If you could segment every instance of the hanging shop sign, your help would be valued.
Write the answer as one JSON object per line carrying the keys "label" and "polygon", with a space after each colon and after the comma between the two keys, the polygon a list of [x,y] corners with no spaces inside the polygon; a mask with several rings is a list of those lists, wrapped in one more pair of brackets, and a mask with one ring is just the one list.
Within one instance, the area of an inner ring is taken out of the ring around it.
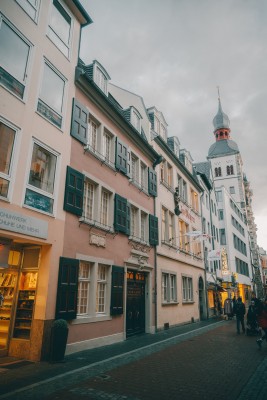
{"label": "hanging shop sign", "polygon": [[26,235],[40,238],[47,239],[48,235],[48,222],[38,219],[34,217],[25,216],[25,215],[9,211],[3,208],[0,208],[0,229],[15,232]]}
{"label": "hanging shop sign", "polygon": [[222,248],[221,253],[221,257],[222,271],[222,275],[229,275],[230,273],[228,265],[226,249],[224,248]]}

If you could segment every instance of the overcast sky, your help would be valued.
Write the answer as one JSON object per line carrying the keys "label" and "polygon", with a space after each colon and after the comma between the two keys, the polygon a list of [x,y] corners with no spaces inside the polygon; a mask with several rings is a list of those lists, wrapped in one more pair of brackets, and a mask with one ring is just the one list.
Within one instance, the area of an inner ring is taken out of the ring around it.
{"label": "overcast sky", "polygon": [[83,29],[80,57],[89,65],[95,58],[105,67],[111,78],[111,82],[143,97],[146,107],[154,106],[162,112],[168,124],[168,136],[178,136],[182,148],[189,150],[194,162],[205,161],[210,146],[215,142],[212,121],[218,109],[217,85],[219,86],[223,111],[227,114],[230,120],[231,137],[238,145],[243,161],[243,169],[254,193],[252,205],[258,230],[258,245],[267,250],[267,89],[267,0],[95,0],[80,0],[94,23]]}

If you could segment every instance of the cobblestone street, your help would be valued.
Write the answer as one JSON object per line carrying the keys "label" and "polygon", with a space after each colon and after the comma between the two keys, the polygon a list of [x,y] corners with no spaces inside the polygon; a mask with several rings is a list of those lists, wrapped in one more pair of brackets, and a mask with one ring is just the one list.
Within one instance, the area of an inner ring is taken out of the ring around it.
{"label": "cobblestone street", "polygon": [[[89,369],[85,366],[62,374],[58,379],[39,384],[33,385],[26,392],[9,395],[0,396],[0,398],[25,399],[31,399],[40,398],[48,400],[63,399],[111,399],[115,400],[182,399],[217,399],[243,400],[248,399],[265,399],[267,384],[267,344],[263,343],[262,350],[257,349],[256,338],[236,334],[235,321],[227,321],[220,324],[215,324],[213,328],[203,333],[198,331],[175,336],[170,342],[162,341],[152,348],[148,346],[136,351],[130,351],[122,357],[109,357],[108,361],[100,363],[95,363],[95,367]],[[140,345],[143,340],[140,336]]]}

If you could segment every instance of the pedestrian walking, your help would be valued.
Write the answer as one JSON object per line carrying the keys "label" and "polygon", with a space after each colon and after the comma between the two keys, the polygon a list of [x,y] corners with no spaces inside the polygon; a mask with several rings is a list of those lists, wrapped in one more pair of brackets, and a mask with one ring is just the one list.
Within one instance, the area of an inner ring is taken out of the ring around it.
{"label": "pedestrian walking", "polygon": [[245,333],[244,317],[246,312],[245,306],[243,302],[241,297],[238,297],[238,298],[234,306],[234,310],[233,311],[236,316],[236,322],[237,334],[240,334],[240,325],[241,325],[243,333]]}
{"label": "pedestrian walking", "polygon": [[260,337],[262,338],[257,339],[257,343],[260,349],[264,338],[267,342],[267,297],[266,297],[262,305],[262,307],[260,307],[259,312],[257,317],[259,326],[260,326],[261,330],[261,335],[263,330],[264,334]]}

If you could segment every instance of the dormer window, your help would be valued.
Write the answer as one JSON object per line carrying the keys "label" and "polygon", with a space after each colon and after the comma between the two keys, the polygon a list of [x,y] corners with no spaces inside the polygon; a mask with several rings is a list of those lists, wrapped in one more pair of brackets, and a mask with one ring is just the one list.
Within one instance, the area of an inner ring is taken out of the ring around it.
{"label": "dormer window", "polygon": [[137,110],[135,110],[132,106],[131,108],[131,123],[139,133],[141,129],[141,116]]}
{"label": "dormer window", "polygon": [[91,65],[87,67],[88,73],[93,75],[93,79],[95,83],[104,93],[106,96],[108,93],[108,80],[110,80],[110,77],[107,72],[101,64],[96,60],[95,59]]}

